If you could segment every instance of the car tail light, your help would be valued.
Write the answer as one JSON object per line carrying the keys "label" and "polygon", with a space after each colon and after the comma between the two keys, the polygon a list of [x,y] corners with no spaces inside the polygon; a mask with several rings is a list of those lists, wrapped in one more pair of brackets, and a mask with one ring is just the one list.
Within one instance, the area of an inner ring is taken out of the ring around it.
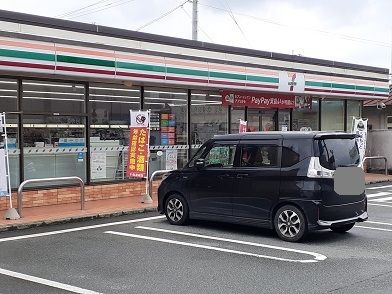
{"label": "car tail light", "polygon": [[327,169],[323,167],[322,167],[319,161],[319,157],[311,157],[308,169],[307,176],[307,177],[312,178],[333,178],[334,172],[335,171]]}

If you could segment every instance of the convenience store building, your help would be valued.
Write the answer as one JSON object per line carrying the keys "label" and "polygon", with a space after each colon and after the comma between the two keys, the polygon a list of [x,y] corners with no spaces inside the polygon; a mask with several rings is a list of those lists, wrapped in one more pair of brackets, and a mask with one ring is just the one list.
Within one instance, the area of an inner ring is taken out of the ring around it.
{"label": "convenience store building", "polygon": [[[291,130],[321,130],[350,131],[352,116],[361,117],[363,101],[388,98],[388,69],[365,66],[219,45],[62,20],[0,10],[0,112],[7,112],[12,185],[15,189],[25,179],[67,176],[80,176],[87,184],[87,199],[128,196],[133,193],[137,196],[143,192],[143,182],[125,177],[129,136],[129,110],[151,109],[150,172],[176,165],[179,169],[200,145],[214,135],[238,132],[240,118],[248,122],[248,131]],[[59,186],[25,193],[25,207],[78,201],[78,190]],[[7,209],[7,201],[0,197],[0,209]],[[249,102],[238,104],[238,97]]]}

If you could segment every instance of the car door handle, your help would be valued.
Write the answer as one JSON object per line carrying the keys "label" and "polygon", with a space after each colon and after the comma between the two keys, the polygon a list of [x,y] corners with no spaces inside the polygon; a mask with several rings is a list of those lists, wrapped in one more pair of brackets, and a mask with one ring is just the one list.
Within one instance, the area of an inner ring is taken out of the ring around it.
{"label": "car door handle", "polygon": [[239,173],[241,174],[237,174],[237,178],[243,178],[248,176],[250,174],[244,173]]}
{"label": "car door handle", "polygon": [[222,174],[224,175],[219,175],[218,178],[223,179],[231,177],[230,176],[230,174]]}

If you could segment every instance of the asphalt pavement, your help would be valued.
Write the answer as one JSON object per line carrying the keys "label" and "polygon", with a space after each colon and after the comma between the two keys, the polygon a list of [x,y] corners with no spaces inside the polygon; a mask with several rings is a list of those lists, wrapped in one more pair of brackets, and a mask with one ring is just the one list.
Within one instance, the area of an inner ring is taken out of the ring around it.
{"label": "asphalt pavement", "polygon": [[187,226],[172,226],[161,216],[155,213],[147,213],[107,219],[51,226],[19,231],[0,232],[0,293],[234,293],[392,293],[392,185],[378,184],[367,186],[370,219],[366,222],[359,223],[347,234],[339,234],[327,230],[312,233],[303,243],[289,243],[281,241],[271,230],[202,221],[193,221]]}

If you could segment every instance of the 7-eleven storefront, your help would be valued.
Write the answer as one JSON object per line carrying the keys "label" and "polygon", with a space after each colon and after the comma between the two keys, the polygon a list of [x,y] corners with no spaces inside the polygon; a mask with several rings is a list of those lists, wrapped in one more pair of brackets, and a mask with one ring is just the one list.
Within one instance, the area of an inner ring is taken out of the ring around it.
{"label": "7-eleven storefront", "polygon": [[[142,180],[126,178],[127,156],[129,141],[129,110],[151,110],[150,153],[150,173],[156,169],[181,168],[199,146],[214,135],[238,132],[240,119],[248,122],[249,131],[290,130],[326,130],[343,131],[350,130],[352,117],[361,115],[363,100],[388,98],[388,69],[377,68],[197,42],[186,40],[10,12],[0,11],[0,112],[6,112],[9,140],[11,180],[12,188],[16,189],[22,181],[28,179],[67,176],[79,176],[87,183],[87,200],[118,197],[139,196],[144,192]],[[59,184],[25,193],[25,207],[65,203],[78,201],[78,189],[63,187]],[[7,201],[0,197],[0,209],[7,208]]]}

